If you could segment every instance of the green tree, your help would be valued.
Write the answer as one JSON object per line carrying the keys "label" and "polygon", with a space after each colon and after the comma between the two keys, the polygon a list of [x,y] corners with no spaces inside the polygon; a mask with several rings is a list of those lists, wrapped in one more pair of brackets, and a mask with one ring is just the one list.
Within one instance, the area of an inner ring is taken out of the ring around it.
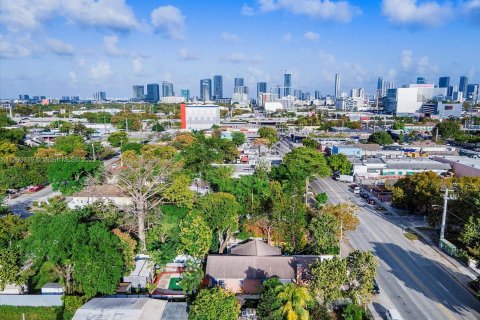
{"label": "green tree", "polygon": [[394,122],[392,126],[392,129],[395,130],[403,130],[404,128],[404,123],[400,122]]}
{"label": "green tree", "polygon": [[0,128],[0,141],[2,141],[6,140],[12,142],[10,143],[18,144],[24,139],[26,134],[24,130],[25,129],[10,129]]}
{"label": "green tree", "polygon": [[328,165],[333,172],[338,172],[339,170],[340,174],[344,174],[347,175],[351,173],[352,169],[352,165],[351,163],[344,154],[335,154],[327,157],[326,156],[326,160]]}
{"label": "green tree", "polygon": [[342,319],[347,320],[361,320],[366,319],[366,312],[364,307],[358,306],[352,303],[350,303],[343,309],[342,314]]}
{"label": "green tree", "polygon": [[219,253],[223,253],[229,241],[238,227],[238,225],[240,206],[233,195],[228,193],[218,192],[220,193],[211,193],[198,199],[196,207],[201,213],[208,225],[217,235],[219,243]]}
{"label": "green tree", "polygon": [[318,149],[319,144],[318,143],[316,140],[306,137],[302,142],[303,146],[314,149]]}
{"label": "green tree", "polygon": [[179,254],[188,254],[196,258],[203,258],[210,248],[212,241],[212,231],[199,213],[190,213],[185,219],[180,222],[180,245],[178,251]]}
{"label": "green tree", "polygon": [[27,225],[25,220],[16,215],[12,214],[8,214],[0,217],[0,248],[9,247],[14,243],[20,240],[25,236],[27,229]]}
{"label": "green tree", "polygon": [[273,277],[264,281],[262,285],[262,289],[259,302],[257,309],[257,314],[261,320],[281,320],[282,316],[280,308],[282,307],[281,301],[277,297],[278,290],[282,285],[278,278]]}
{"label": "green tree", "polygon": [[48,167],[48,180],[52,185],[53,190],[59,190],[62,194],[69,195],[81,190],[83,187],[87,177],[97,175],[101,169],[102,165],[101,161],[92,161],[73,160],[69,161],[59,161],[50,163]]}
{"label": "green tree", "polygon": [[128,142],[124,144],[123,144],[121,148],[121,151],[122,153],[130,150],[134,151],[138,156],[141,152],[143,145],[139,143],[133,142]]}
{"label": "green tree", "polygon": [[326,259],[320,262],[318,261],[314,263],[310,270],[312,275],[311,288],[313,291],[323,304],[329,303],[344,296],[342,289],[342,286],[348,282],[347,267],[346,259],[335,257],[332,259]]}
{"label": "green tree", "polygon": [[0,292],[4,289],[6,285],[11,284],[23,285],[27,279],[27,275],[22,269],[22,265],[20,261],[20,255],[18,250],[13,248],[0,248]]}
{"label": "green tree", "polygon": [[328,195],[324,192],[320,193],[319,193],[316,195],[315,196],[316,203],[320,205],[322,204],[326,204],[328,201]]}
{"label": "green tree", "polygon": [[211,320],[215,319],[222,320],[236,320],[240,311],[240,307],[233,293],[228,292],[218,287],[210,289],[204,289],[200,291],[191,306],[188,316],[189,320]]}
{"label": "green tree", "polygon": [[391,144],[394,142],[391,136],[385,131],[380,131],[373,133],[369,136],[368,141],[368,143],[375,143],[381,145],[386,145]]}
{"label": "green tree", "polygon": [[195,196],[195,192],[190,189],[191,179],[186,175],[178,175],[173,178],[169,187],[165,191],[163,195],[165,201],[176,205],[182,207],[192,208]]}
{"label": "green tree", "polygon": [[0,142],[0,158],[2,158],[15,155],[17,153],[18,149],[15,144],[7,141],[2,141],[4,142]]}
{"label": "green tree", "polygon": [[120,147],[128,142],[128,136],[126,132],[122,131],[118,131],[116,132],[112,132],[109,136],[107,140],[113,148],[114,147]]}
{"label": "green tree", "polygon": [[17,123],[11,119],[4,113],[0,113],[0,128],[9,126],[14,125]]}
{"label": "green tree", "polygon": [[101,223],[95,223],[88,227],[87,232],[87,237],[88,241],[82,246],[73,246],[73,252],[74,262],[73,264],[75,281],[81,284],[84,293],[87,298],[91,298],[99,294],[111,294],[115,293],[120,279],[123,275],[124,271],[124,260],[120,252],[121,249],[120,240]]}
{"label": "green tree", "polygon": [[342,224],[343,231],[351,231],[355,230],[359,223],[359,220],[356,214],[357,207],[355,205],[348,203],[341,203],[336,205],[330,204],[320,207],[319,214],[327,214],[332,216],[336,218],[338,222]]}
{"label": "green tree", "polygon": [[362,306],[365,306],[369,304],[372,296],[373,288],[373,282],[376,276],[376,268],[378,264],[377,260],[372,252],[355,250],[348,255],[347,259],[347,266],[349,281],[349,294],[355,303]]}
{"label": "green tree", "polygon": [[56,138],[53,147],[58,150],[65,152],[67,154],[71,154],[74,150],[78,149],[82,150],[86,150],[86,146],[83,137],[79,135],[69,135],[67,136],[61,136]]}
{"label": "green tree", "polygon": [[461,127],[460,124],[453,120],[445,120],[445,121],[437,123],[437,124],[432,131],[432,135],[435,137],[438,130],[438,134],[444,139],[454,138],[457,135],[462,131],[460,131]]}
{"label": "green tree", "polygon": [[246,139],[245,134],[241,132],[232,132],[232,140],[233,142],[237,147],[245,143]]}
{"label": "green tree", "polygon": [[161,123],[157,122],[152,126],[152,131],[157,132],[161,132],[165,131],[165,127]]}
{"label": "green tree", "polygon": [[289,283],[281,286],[277,295],[281,305],[280,309],[284,319],[291,320],[306,320],[310,319],[308,310],[307,309],[309,303],[313,300],[307,288],[298,285],[293,283]]}
{"label": "green tree", "polygon": [[278,135],[276,129],[275,129],[271,127],[260,127],[258,131],[259,136],[264,139],[268,139],[269,143],[270,146],[277,142],[278,140]]}
{"label": "green tree", "polygon": [[317,176],[322,177],[330,175],[331,171],[323,155],[319,151],[304,147],[295,148],[295,149],[286,155],[282,164],[276,171],[272,171],[274,176],[276,176],[282,180],[289,180],[299,182],[303,185],[306,178],[312,176]]}
{"label": "green tree", "polygon": [[184,273],[182,273],[182,278],[180,281],[180,285],[182,289],[185,293],[190,294],[195,293],[199,288],[204,277],[204,273],[202,264],[197,262],[193,260],[187,260]]}
{"label": "green tree", "polygon": [[309,226],[310,234],[310,239],[311,249],[312,253],[319,255],[328,254],[339,254],[339,248],[340,223],[333,215],[329,214],[321,214],[313,218]]}

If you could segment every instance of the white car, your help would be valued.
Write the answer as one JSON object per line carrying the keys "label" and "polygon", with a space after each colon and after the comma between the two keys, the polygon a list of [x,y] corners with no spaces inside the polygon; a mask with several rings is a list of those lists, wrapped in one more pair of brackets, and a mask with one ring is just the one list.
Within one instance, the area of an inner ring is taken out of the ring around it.
{"label": "white car", "polygon": [[387,320],[403,320],[403,319],[400,315],[400,314],[397,309],[388,309],[385,315]]}

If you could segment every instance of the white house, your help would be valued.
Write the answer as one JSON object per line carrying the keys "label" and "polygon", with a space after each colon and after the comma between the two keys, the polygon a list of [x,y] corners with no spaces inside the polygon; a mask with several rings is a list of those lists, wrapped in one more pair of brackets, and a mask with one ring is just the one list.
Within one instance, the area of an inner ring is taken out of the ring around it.
{"label": "white house", "polygon": [[81,208],[94,203],[98,201],[105,203],[111,203],[122,209],[133,204],[132,198],[125,194],[115,185],[105,184],[107,185],[98,185],[90,186],[68,198],[67,199],[68,204],[67,204],[70,209]]}

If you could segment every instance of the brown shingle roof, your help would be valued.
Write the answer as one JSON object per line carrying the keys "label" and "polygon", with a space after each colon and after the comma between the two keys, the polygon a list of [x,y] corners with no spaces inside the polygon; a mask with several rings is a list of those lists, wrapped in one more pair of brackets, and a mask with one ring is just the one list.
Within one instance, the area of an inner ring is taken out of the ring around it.
{"label": "brown shingle roof", "polygon": [[248,256],[281,256],[281,249],[267,244],[263,241],[258,239],[252,239],[247,242],[239,244],[231,249],[231,255]]}
{"label": "brown shingle roof", "polygon": [[207,260],[206,275],[218,279],[265,279],[269,277],[276,276],[281,279],[295,279],[295,269],[298,264],[302,264],[303,268],[308,268],[308,266],[318,259],[323,259],[319,256],[244,256],[222,255],[209,255]]}

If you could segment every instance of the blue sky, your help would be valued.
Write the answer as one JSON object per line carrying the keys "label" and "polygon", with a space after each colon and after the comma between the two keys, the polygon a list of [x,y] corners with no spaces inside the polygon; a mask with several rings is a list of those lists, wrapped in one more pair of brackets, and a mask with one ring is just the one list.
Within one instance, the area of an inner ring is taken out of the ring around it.
{"label": "blue sky", "polygon": [[77,95],[90,98],[95,91],[106,91],[108,97],[131,97],[132,85],[166,81],[172,81],[177,94],[181,88],[189,88],[193,95],[198,95],[200,79],[219,74],[224,75],[224,95],[231,95],[234,77],[243,77],[253,94],[257,81],[268,81],[268,87],[282,83],[282,74],[285,69],[292,74],[293,87],[309,91],[320,90],[324,95],[333,93],[335,72],[341,74],[341,91],[348,91],[352,88],[364,87],[372,94],[378,77],[382,76],[398,85],[414,82],[417,76],[425,76],[436,84],[439,76],[450,75],[452,84],[458,84],[459,75],[468,75],[471,83],[480,83],[480,0],[392,0],[370,1],[282,0],[254,0],[236,1],[208,0],[150,1],[114,0],[0,0],[0,98],[14,98],[20,94],[41,95],[53,97]]}

